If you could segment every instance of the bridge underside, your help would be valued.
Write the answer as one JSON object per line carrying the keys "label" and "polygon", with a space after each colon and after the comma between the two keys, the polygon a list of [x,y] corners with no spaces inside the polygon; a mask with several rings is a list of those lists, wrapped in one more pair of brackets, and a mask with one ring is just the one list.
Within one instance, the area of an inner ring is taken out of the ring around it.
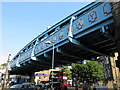
{"label": "bridge underside", "polygon": [[[114,38],[114,37],[110,35],[110,32],[104,31],[103,32],[102,28],[98,28],[98,29],[92,32],[86,34],[82,37],[77,37],[76,35],[76,39],[72,38],[71,39],[69,38],[65,40],[58,46],[59,45],[54,46],[54,51],[55,67],[59,67],[60,66],[78,62],[86,59],[89,60],[91,60],[97,57],[98,56],[110,56],[114,55],[110,53],[114,53],[117,49],[116,44],[112,41]],[[50,69],[52,65],[51,66],[53,52],[53,48],[51,48],[51,49],[44,53],[39,55],[39,54],[36,55],[37,59],[37,60],[28,59],[26,62],[20,64],[20,67],[16,67],[12,68],[11,74],[30,74],[34,72],[43,70],[48,69]],[[109,24],[109,29],[114,29],[113,26],[113,24]]]}

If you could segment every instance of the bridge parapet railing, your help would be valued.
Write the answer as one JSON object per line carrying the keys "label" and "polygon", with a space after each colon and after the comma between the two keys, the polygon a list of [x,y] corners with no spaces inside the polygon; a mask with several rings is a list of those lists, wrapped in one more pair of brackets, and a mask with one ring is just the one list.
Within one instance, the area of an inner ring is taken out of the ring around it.
{"label": "bridge parapet railing", "polygon": [[25,52],[23,52],[20,56],[19,63],[20,63],[27,59],[31,57],[32,48],[31,48]]}
{"label": "bridge parapet railing", "polygon": [[17,59],[13,59],[15,60],[10,61],[10,67],[16,66]]}
{"label": "bridge parapet railing", "polygon": [[19,64],[26,60],[26,59],[31,57],[32,48],[31,48],[25,52],[24,52],[20,54],[19,55],[19,56],[11,61],[10,62],[10,66],[13,67],[11,66],[16,66],[17,62],[17,60]]}

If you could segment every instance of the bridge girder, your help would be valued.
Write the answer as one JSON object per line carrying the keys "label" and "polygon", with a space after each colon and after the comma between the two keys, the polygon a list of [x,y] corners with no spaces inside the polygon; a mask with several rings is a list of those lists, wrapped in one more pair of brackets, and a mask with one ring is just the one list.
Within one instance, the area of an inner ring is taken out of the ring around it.
{"label": "bridge girder", "polygon": [[[80,10],[66,18],[52,27],[46,31],[41,35],[34,39],[28,46],[32,43],[34,45],[32,49],[27,51],[27,55],[25,56],[29,55],[29,57],[28,61],[25,62],[21,60],[24,63],[19,63],[23,66],[19,67],[13,67],[14,71],[20,70],[22,71],[21,67],[22,68],[28,70],[29,68],[33,68],[33,72],[38,70],[39,68],[39,66],[47,66],[46,69],[47,67],[51,68],[52,56],[53,48],[53,44],[55,48],[54,52],[55,56],[55,66],[63,64],[63,65],[85,59],[97,58],[95,57],[100,56],[112,56],[112,52],[113,54],[117,49],[116,44],[114,41],[115,39],[114,34],[115,36],[114,31],[115,31],[113,26],[114,22],[113,18],[112,13],[108,11],[108,13],[106,14],[107,11],[105,11],[107,7],[107,10],[110,9],[109,3],[99,2],[95,2]],[[38,42],[38,38],[39,39],[46,35],[48,36],[49,34],[49,37],[45,39]],[[47,46],[45,42],[48,40],[51,41],[51,44],[47,44]],[[103,12],[97,12],[97,10],[103,10]],[[33,57],[37,60],[32,60],[31,56],[32,57]],[[59,26],[59,30],[57,30],[58,28]],[[94,8],[91,7],[95,6],[94,7]],[[85,19],[88,18],[88,20]],[[52,31],[56,30],[53,32]],[[27,46],[24,48],[25,49]],[[41,68],[44,69],[46,68]],[[81,25],[81,29],[80,27]],[[111,32],[112,30],[112,34]]]}

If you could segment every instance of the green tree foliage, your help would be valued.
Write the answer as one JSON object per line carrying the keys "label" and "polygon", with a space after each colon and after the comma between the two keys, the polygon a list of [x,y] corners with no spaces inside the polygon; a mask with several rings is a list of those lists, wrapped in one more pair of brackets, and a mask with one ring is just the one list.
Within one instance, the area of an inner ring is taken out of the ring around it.
{"label": "green tree foliage", "polygon": [[91,83],[97,80],[97,81],[102,79],[104,76],[103,69],[101,65],[96,61],[89,61],[88,59],[86,64],[72,64],[72,76],[75,77],[76,77],[77,74],[77,78],[78,77],[80,81],[84,81],[84,80],[88,82],[92,82]]}
{"label": "green tree foliage", "polygon": [[97,61],[93,61],[87,60],[87,63],[85,64],[72,64],[72,69],[68,68],[68,66],[65,66],[61,68],[61,71],[68,73],[68,79],[71,79],[75,77],[76,79],[76,76],[79,80],[79,81],[83,82],[84,81],[88,81],[86,82],[93,83],[95,81],[96,81],[100,80],[104,78],[103,68],[102,67]]}
{"label": "green tree foliage", "polygon": [[68,69],[68,66],[64,66],[61,68],[61,72],[62,71],[68,74],[68,79],[72,79],[72,72],[69,67]]}

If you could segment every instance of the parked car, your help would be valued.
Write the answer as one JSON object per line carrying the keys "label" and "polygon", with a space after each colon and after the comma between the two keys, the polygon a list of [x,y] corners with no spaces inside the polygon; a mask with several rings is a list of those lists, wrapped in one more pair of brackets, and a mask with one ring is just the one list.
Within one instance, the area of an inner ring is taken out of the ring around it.
{"label": "parked car", "polygon": [[11,88],[18,88],[18,89],[22,88],[22,84],[17,84],[10,87]]}
{"label": "parked car", "polygon": [[33,90],[35,88],[39,88],[35,86],[30,83],[23,83],[21,84],[16,84],[12,86],[8,89],[6,90],[14,90],[12,89],[16,90],[14,89],[19,90],[21,90],[22,88],[22,90],[30,88],[28,89],[32,88],[30,89]]}

